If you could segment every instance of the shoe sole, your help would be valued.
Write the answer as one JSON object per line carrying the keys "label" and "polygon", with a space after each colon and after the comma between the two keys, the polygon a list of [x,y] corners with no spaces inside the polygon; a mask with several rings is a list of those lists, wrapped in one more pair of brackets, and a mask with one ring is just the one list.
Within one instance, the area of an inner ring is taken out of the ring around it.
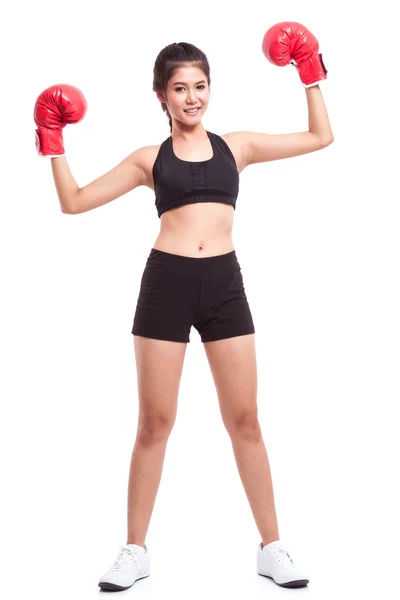
{"label": "shoe sole", "polygon": [[282,587],[291,588],[304,587],[308,585],[309,581],[309,580],[306,579],[302,580],[296,580],[285,583],[279,583],[274,580],[272,576],[266,575],[261,573],[257,573],[260,575],[271,579],[278,585]]}
{"label": "shoe sole", "polygon": [[98,584],[101,589],[111,591],[119,591],[123,590],[128,589],[137,581],[144,578],[149,577],[150,574],[137,578],[130,586],[126,586],[126,587],[111,583],[107,582],[102,582]]}

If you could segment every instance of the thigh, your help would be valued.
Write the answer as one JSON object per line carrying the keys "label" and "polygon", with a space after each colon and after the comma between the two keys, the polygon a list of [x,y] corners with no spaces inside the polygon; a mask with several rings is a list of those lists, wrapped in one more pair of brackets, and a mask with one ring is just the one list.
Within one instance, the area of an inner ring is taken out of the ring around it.
{"label": "thigh", "polygon": [[139,426],[151,422],[161,426],[172,427],[176,417],[178,396],[187,343],[174,342],[143,337],[134,335],[134,346],[137,374],[137,381],[139,401]]}
{"label": "thigh", "polygon": [[203,343],[244,335],[254,334],[255,330],[252,316],[245,291],[240,265],[236,264],[220,271],[205,274],[202,280],[200,308],[197,321],[193,324],[200,334]]}
{"label": "thigh", "polygon": [[161,340],[190,343],[190,331],[193,320],[193,306],[196,300],[197,292],[196,279],[187,273],[171,267],[166,264],[147,264],[142,276],[132,330],[132,334]]}
{"label": "thigh", "polygon": [[215,384],[219,402],[222,419],[228,430],[247,422],[253,424],[257,418],[257,373],[255,339],[255,334],[250,334],[204,343],[205,350]]}

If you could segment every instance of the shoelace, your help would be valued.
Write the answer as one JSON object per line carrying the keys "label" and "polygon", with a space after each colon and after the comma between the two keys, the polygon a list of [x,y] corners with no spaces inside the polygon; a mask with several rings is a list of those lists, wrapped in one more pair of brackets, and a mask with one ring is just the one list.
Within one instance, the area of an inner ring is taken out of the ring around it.
{"label": "shoelace", "polygon": [[132,549],[123,545],[119,545],[120,552],[111,569],[114,570],[126,570],[132,562],[132,558],[134,560],[137,566],[139,574],[142,573],[139,561],[136,555],[138,551]]}
{"label": "shoelace", "polygon": [[280,565],[285,567],[288,566],[293,566],[293,562],[289,554],[284,547],[282,547],[278,546],[278,547],[271,548],[271,551],[274,556],[277,560]]}

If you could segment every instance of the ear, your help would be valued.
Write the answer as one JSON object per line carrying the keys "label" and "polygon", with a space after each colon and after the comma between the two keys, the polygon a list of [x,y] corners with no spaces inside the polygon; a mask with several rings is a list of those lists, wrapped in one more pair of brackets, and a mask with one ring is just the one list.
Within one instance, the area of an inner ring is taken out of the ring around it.
{"label": "ear", "polygon": [[165,97],[163,93],[157,91],[156,94],[157,97],[160,102],[165,103],[166,103]]}

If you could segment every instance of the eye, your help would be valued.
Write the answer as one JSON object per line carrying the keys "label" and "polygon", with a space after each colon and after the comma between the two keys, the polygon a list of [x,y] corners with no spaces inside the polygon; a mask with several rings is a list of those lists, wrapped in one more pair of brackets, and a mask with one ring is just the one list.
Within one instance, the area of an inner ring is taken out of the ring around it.
{"label": "eye", "polygon": [[[184,89],[181,85],[180,87],[175,88],[175,91],[180,91],[178,90]],[[198,86],[196,87],[198,88],[204,88],[206,87],[202,84]]]}

